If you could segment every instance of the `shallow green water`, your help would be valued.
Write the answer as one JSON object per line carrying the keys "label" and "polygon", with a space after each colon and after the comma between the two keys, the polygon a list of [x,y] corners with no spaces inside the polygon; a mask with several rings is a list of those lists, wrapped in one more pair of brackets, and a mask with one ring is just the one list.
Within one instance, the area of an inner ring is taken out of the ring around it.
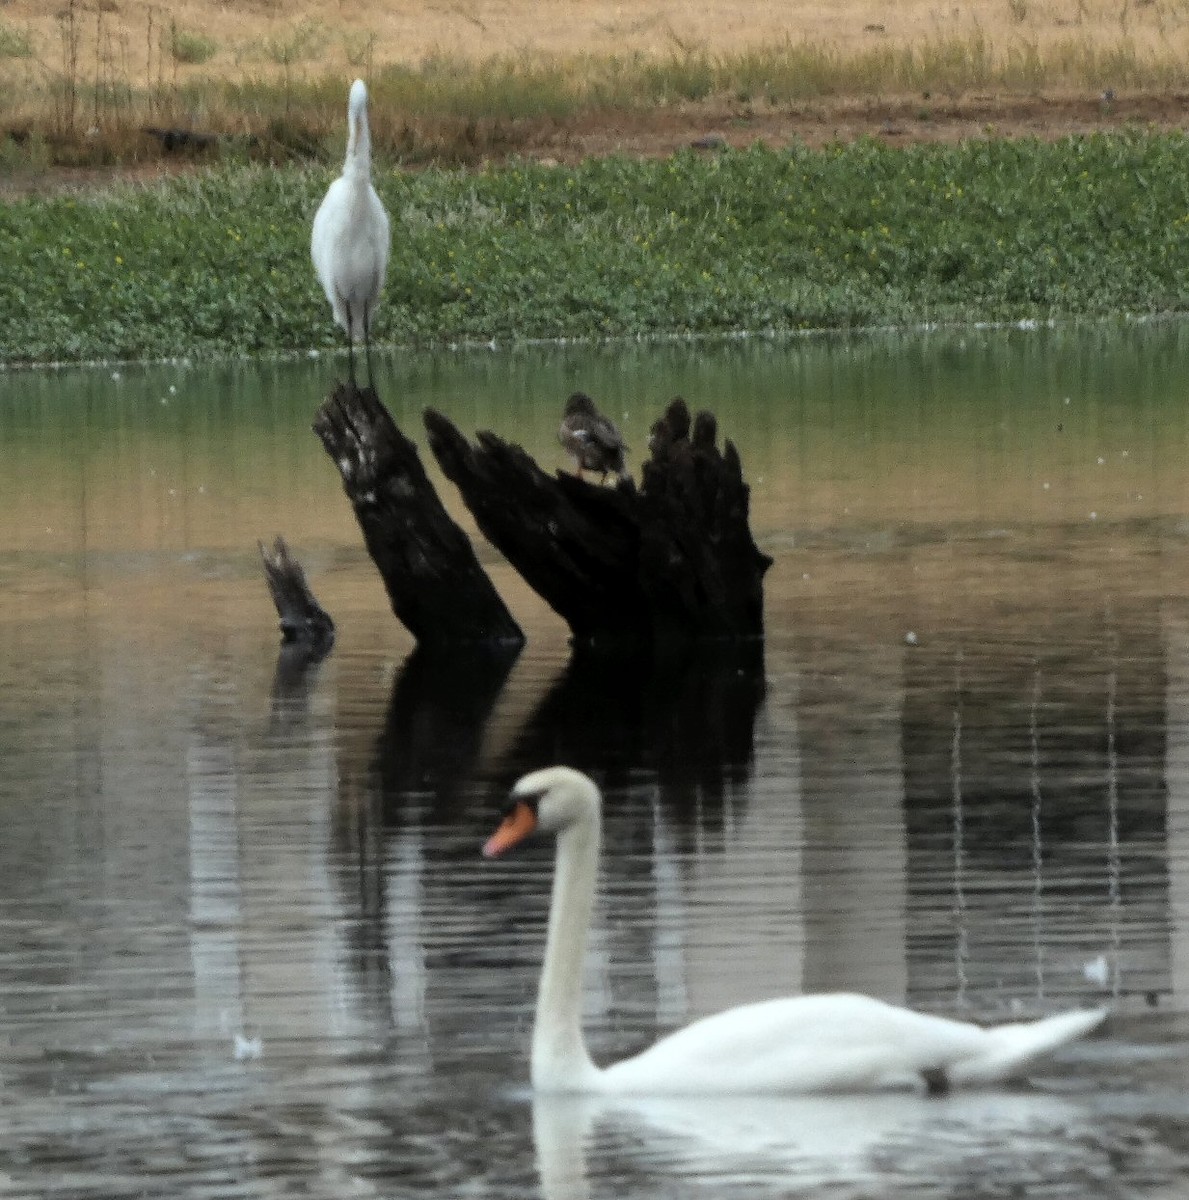
{"label": "shallow green water", "polygon": [[[570,390],[585,389],[620,423],[639,464],[651,423],[674,393],[718,412],[723,430],[740,447],[753,489],[757,530],[772,537],[891,520],[988,520],[1021,513],[1034,520],[1121,519],[1181,511],[1178,460],[1189,437],[1181,388],[1189,331],[1181,321],[1128,327],[951,331],[800,339],[459,351],[389,360],[378,373],[381,390],[400,425],[421,441],[420,412],[433,404],[467,431],[484,427],[521,443],[544,463],[564,463],[554,437],[561,404]],[[15,550],[82,548],[82,537],[142,544],[154,525],[166,544],[188,549],[243,542],[245,530],[282,524],[291,537],[347,541],[351,520],[338,498],[337,478],[308,424],[337,367],[333,358],[275,364],[198,367],[175,365],[0,374],[0,433],[6,449],[6,509],[0,516],[0,545]],[[1148,476],[1157,486],[1145,496],[1138,486]]]}

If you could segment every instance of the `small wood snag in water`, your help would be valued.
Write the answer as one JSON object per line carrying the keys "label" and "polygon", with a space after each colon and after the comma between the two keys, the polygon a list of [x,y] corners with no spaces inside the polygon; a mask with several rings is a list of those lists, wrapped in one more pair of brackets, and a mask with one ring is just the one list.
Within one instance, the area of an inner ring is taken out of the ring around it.
{"label": "small wood snag in water", "polygon": [[333,620],[314,597],[300,563],[291,553],[287,544],[281,536],[277,536],[270,550],[258,542],[266,580],[279,616],[283,642],[300,643],[328,649],[334,640],[335,628]]}

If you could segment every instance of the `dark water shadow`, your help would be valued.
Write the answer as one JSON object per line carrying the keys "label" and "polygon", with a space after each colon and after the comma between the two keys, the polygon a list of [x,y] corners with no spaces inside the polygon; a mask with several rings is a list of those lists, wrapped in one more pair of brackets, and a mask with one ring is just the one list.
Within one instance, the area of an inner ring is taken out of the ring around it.
{"label": "dark water shadow", "polygon": [[749,778],[753,761],[756,718],[766,690],[763,643],[707,643],[638,654],[575,649],[563,670],[525,720],[506,751],[484,759],[484,733],[518,655],[515,650],[464,648],[454,652],[415,650],[405,662],[395,682],[373,763],[381,820],[386,827],[400,826],[410,796],[420,796],[438,820],[451,820],[465,810],[475,780],[487,780],[498,790],[524,772],[561,762],[591,774],[606,789],[622,789],[643,773],[653,773],[666,803],[689,815],[720,806],[725,793]]}
{"label": "dark water shadow", "polygon": [[[417,650],[406,660],[394,684],[386,716],[366,778],[345,789],[335,824],[339,887],[357,919],[350,924],[355,969],[373,986],[394,970],[385,932],[390,926],[385,876],[415,842],[418,868],[427,879],[450,879],[451,903],[480,920],[501,921],[506,883],[498,873],[471,872],[495,811],[495,798],[518,774],[560,761],[587,771],[620,802],[629,783],[637,801],[642,772],[682,836],[696,837],[698,829],[722,828],[729,808],[740,803],[753,766],[755,721],[765,693],[763,646],[759,644],[702,646],[645,658],[576,652],[524,722],[509,748],[485,760],[484,737],[517,655],[466,649],[453,653]],[[459,826],[459,836],[422,840],[419,830],[427,823]],[[651,836],[650,804],[642,803],[628,836]]]}
{"label": "dark water shadow", "polygon": [[563,672],[527,719],[509,751],[492,768],[506,782],[527,771],[559,762],[589,773],[609,793],[626,789],[643,775],[653,774],[662,804],[676,816],[680,825],[720,823],[725,803],[752,774],[756,719],[766,692],[763,642],[707,643],[660,649],[645,657],[576,649]]}
{"label": "dark water shadow", "polygon": [[[1168,667],[1159,608],[1136,601],[1114,609],[1066,609],[1049,622],[1018,620],[992,654],[955,632],[939,632],[906,656],[901,743],[909,903],[948,893],[956,919],[927,946],[910,946],[909,970],[916,983],[957,993],[987,985],[984,974],[1004,936],[1003,896],[1010,887],[1018,898],[1012,917],[1022,931],[1021,953],[1011,967],[1040,994],[1068,994],[1162,1005],[1175,991],[1175,950],[1168,932],[1175,928],[1170,876],[1176,856],[1169,825]],[[1131,927],[1141,920],[1149,929],[1141,939]]]}
{"label": "dark water shadow", "polygon": [[376,747],[375,770],[379,787],[380,818],[387,828],[401,823],[403,807],[411,793],[423,795],[436,815],[443,818],[457,812],[467,783],[475,774],[487,724],[520,651],[518,646],[466,646],[446,649],[417,647],[406,659],[394,683],[385,723]]}
{"label": "dark water shadow", "polygon": [[[378,1024],[396,1030],[402,1022],[393,996],[398,982],[410,969],[392,940],[393,902],[390,885],[394,874],[419,880],[438,855],[422,857],[419,824],[427,819],[451,819],[458,813],[474,771],[488,721],[520,648],[467,646],[448,649],[418,647],[406,658],[393,684],[384,723],[362,773],[340,772],[340,796],[333,823],[335,861],[332,872],[350,920],[345,929],[348,959],[359,995],[375,998]],[[420,916],[402,912],[396,920],[419,931]]]}
{"label": "dark water shadow", "polygon": [[303,730],[308,716],[310,697],[322,663],[329,654],[334,644],[333,638],[317,641],[296,640],[283,642],[278,653],[271,687],[268,731],[269,737],[290,736]]}

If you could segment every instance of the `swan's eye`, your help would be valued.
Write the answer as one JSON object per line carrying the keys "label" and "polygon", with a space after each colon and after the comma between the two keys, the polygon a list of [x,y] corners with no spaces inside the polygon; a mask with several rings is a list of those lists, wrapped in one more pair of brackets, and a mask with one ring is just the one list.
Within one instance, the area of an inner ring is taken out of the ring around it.
{"label": "swan's eye", "polygon": [[513,793],[504,808],[502,815],[507,818],[519,805],[526,805],[536,818],[538,812],[539,802],[545,794],[544,790],[522,793]]}

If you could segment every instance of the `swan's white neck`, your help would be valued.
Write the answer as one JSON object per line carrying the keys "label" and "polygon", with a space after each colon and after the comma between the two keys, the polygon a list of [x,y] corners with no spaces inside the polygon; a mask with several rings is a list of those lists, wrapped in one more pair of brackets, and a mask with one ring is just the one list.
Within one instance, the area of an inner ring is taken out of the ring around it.
{"label": "swan's white neck", "polygon": [[539,986],[531,1055],[532,1086],[539,1091],[577,1092],[590,1090],[601,1073],[589,1057],[582,1033],[583,962],[595,896],[600,845],[600,818],[596,807],[588,818],[567,826],[558,835],[544,963]]}

